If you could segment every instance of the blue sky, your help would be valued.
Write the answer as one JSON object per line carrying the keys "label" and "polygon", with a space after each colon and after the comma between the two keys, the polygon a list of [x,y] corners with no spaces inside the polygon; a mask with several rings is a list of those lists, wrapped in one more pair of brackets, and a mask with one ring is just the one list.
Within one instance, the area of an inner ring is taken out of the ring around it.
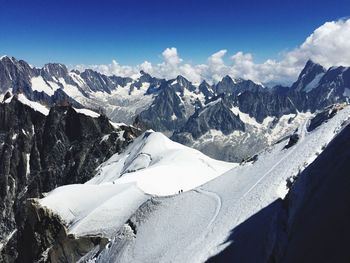
{"label": "blue sky", "polygon": [[290,50],[301,44],[312,31],[326,22],[350,15],[350,5],[348,1],[314,1],[309,0],[303,1],[268,1],[248,0],[240,1],[218,0],[176,1],[158,0],[138,1],[134,0],[66,1],[33,0],[29,1],[0,0],[0,53],[14,56],[25,60],[38,67],[47,62],[61,62],[69,65],[82,64],[98,64],[109,63],[113,58],[123,64],[137,64],[147,60],[157,64],[161,59],[161,52],[168,47],[176,47],[182,59],[194,63],[204,63],[209,55],[219,50],[226,49],[231,53],[242,51],[252,53],[257,63],[269,58],[277,58],[280,52]]}

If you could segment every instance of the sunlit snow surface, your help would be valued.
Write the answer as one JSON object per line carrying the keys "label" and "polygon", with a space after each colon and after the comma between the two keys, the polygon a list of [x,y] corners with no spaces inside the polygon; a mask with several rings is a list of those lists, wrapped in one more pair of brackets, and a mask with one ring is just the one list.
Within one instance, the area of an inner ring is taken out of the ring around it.
{"label": "sunlit snow surface", "polygon": [[91,110],[87,109],[79,109],[75,108],[73,109],[77,112],[93,118],[97,118],[101,115]]}
{"label": "sunlit snow surface", "polygon": [[39,92],[44,92],[48,95],[50,96],[54,95],[54,93],[57,88],[57,86],[50,87],[41,76],[37,76],[39,77],[32,77],[31,79],[32,89]]}
{"label": "sunlit snow surface", "polygon": [[100,262],[203,262],[223,249],[229,244],[224,242],[234,228],[266,206],[285,194],[283,187],[290,176],[294,176],[308,164],[314,160],[322,149],[340,130],[344,121],[348,120],[350,113],[350,107],[346,107],[334,117],[310,133],[306,132],[307,122],[303,122],[299,130],[300,138],[297,144],[288,149],[283,149],[288,141],[283,141],[261,153],[255,163],[247,163],[233,169],[202,186],[191,191],[169,198],[158,198],[159,204],[148,214],[143,213],[138,223],[136,236],[131,238],[124,238],[120,237],[113,239],[108,248],[103,251],[95,261]]}
{"label": "sunlit snow surface", "polygon": [[99,106],[103,105],[107,115],[112,121],[123,122],[130,124],[132,123],[136,115],[150,106],[154,99],[153,95],[145,95],[146,92],[149,86],[149,83],[143,83],[142,87],[139,89],[136,88],[130,91],[131,82],[124,87],[118,86],[110,93],[98,91],[99,92],[92,92],[89,94],[90,98],[88,99],[84,97],[77,97],[76,99],[83,105],[89,106],[94,105],[98,108]]}
{"label": "sunlit snow surface", "polygon": [[86,184],[97,184],[113,182],[120,184],[123,183],[135,182],[144,192],[155,195],[168,195],[177,194],[180,190],[187,191],[212,179],[232,168],[238,164],[224,162],[215,160],[208,157],[198,151],[174,142],[169,139],[161,133],[155,132],[146,132],[145,134],[136,139],[134,143],[127,148],[125,152],[120,155],[116,154],[98,168],[97,175]]}
{"label": "sunlit snow surface", "polygon": [[[26,96],[22,94],[18,94],[18,100],[22,103],[41,113],[46,116],[49,114],[49,109],[45,106],[40,103],[32,101],[26,98]],[[6,102],[9,103],[12,99],[14,97],[9,97]]]}
{"label": "sunlit snow surface", "polygon": [[115,233],[140,206],[153,195],[161,196],[178,194],[181,190],[186,191],[203,184],[238,165],[214,160],[197,151],[172,141],[162,134],[149,131],[139,137],[121,154],[115,154],[98,168],[96,176],[85,184],[70,185],[57,188],[40,201],[42,205],[48,207],[60,215],[69,227],[69,232],[78,236],[96,234],[112,237]]}
{"label": "sunlit snow surface", "polygon": [[[204,262],[227,246],[226,239],[234,228],[265,207],[286,194],[286,180],[310,164],[339,131],[350,114],[349,105],[327,122],[309,133],[305,130],[308,124],[307,118],[301,122],[298,131],[300,138],[296,145],[284,150],[287,140],[272,146],[260,153],[256,162],[239,165],[215,161],[197,151],[175,143],[159,133],[147,132],[138,138],[121,154],[116,154],[98,168],[96,176],[86,184],[62,186],[51,192],[40,202],[59,214],[66,221],[70,232],[78,236],[96,234],[102,235],[110,238],[110,243],[97,258],[92,258],[93,262]],[[126,222],[133,215],[135,224],[136,232],[130,235],[118,234],[121,228],[128,229]],[[180,188],[185,191],[179,194]],[[150,203],[151,197],[155,202]]]}

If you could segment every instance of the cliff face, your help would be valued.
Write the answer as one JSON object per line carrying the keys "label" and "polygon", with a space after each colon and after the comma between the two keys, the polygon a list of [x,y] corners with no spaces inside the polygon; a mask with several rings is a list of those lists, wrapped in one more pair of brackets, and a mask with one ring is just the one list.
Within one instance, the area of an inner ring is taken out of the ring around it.
{"label": "cliff face", "polygon": [[80,258],[86,254],[99,253],[100,250],[104,248],[108,241],[108,239],[101,237],[87,236],[76,238],[75,236],[67,234],[67,229],[61,218],[50,210],[40,205],[37,201],[37,199],[27,199],[26,206],[27,211],[26,220],[22,232],[23,240],[24,242],[19,244],[18,248],[20,252],[19,256],[15,261],[20,262],[77,262]]}
{"label": "cliff face", "polygon": [[348,220],[350,216],[350,175],[349,177],[350,166],[349,162],[350,156],[350,126],[348,125],[325,149],[314,162],[301,173],[283,202],[283,208],[280,212],[281,218],[279,226],[277,228],[278,238],[275,244],[274,252],[271,257],[271,262],[350,262],[350,253],[348,249],[348,245],[350,241],[350,226]]}
{"label": "cliff face", "polygon": [[[12,262],[17,258],[17,262],[24,262],[22,253],[26,253],[26,250],[21,250],[17,248],[24,244],[30,224],[27,224],[28,207],[26,203],[27,198],[41,197],[42,193],[47,192],[61,185],[84,182],[91,178],[96,167],[115,153],[122,151],[137,135],[139,131],[127,126],[114,128],[106,117],[102,116],[94,118],[79,113],[69,106],[58,106],[51,108],[50,113],[46,116],[23,104],[14,97],[10,103],[0,103],[0,208],[2,212],[0,216],[0,235],[1,249],[0,262]],[[31,252],[35,253],[35,248]]]}

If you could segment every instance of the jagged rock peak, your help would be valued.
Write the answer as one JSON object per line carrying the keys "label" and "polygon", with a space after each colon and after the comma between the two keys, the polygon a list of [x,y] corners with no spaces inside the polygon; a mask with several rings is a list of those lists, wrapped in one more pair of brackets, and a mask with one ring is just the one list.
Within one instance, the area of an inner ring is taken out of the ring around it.
{"label": "jagged rock peak", "polygon": [[68,74],[68,70],[66,66],[64,64],[58,63],[48,63],[44,65],[43,70],[47,72],[49,74],[56,77],[62,77],[67,75]]}
{"label": "jagged rock peak", "polygon": [[292,88],[297,90],[300,91],[304,90],[307,86],[309,84],[313,81],[314,81],[317,76],[320,76],[320,74],[323,74],[327,71],[324,67],[319,64],[314,62],[310,59],[309,59],[300,74],[297,81],[293,83]]}

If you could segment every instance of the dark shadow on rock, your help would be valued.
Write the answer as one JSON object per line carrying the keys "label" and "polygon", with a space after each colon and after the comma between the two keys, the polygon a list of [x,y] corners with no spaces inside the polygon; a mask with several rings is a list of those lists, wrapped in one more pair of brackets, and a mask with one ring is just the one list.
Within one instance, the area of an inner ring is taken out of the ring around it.
{"label": "dark shadow on rock", "polygon": [[323,263],[334,262],[341,263],[350,262],[350,148],[350,124],[340,132],[340,133],[325,149],[312,164],[307,167],[293,186],[285,201],[288,213],[287,243],[282,249],[283,253],[277,262],[289,263],[298,262],[314,262]]}
{"label": "dark shadow on rock", "polygon": [[225,243],[230,243],[226,249],[211,258],[206,262],[235,262],[244,263],[248,262],[291,263],[315,262],[320,263],[346,263],[350,262],[350,136],[350,125],[348,125],[335,138],[316,159],[313,163],[308,166],[299,176],[284,200],[278,200],[263,209],[232,230],[230,235]]}
{"label": "dark shadow on rock", "polygon": [[252,216],[232,230],[229,237],[227,239],[224,244],[229,244],[223,251],[209,259],[208,263],[224,262],[255,263],[266,262],[271,254],[275,238],[275,228],[282,204],[282,200],[278,199]]}

